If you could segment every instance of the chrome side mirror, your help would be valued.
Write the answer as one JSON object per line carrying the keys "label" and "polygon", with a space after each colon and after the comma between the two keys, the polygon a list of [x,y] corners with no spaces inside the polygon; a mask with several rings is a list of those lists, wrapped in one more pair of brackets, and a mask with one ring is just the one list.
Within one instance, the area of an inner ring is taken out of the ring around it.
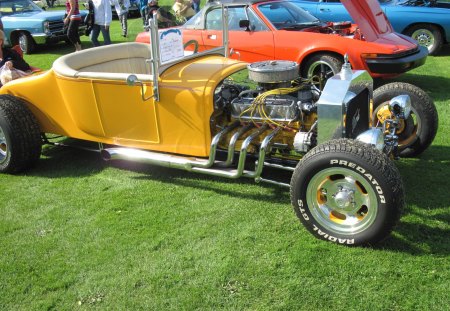
{"label": "chrome side mirror", "polygon": [[402,119],[406,119],[410,116],[411,110],[411,100],[409,96],[407,95],[400,95],[391,99],[389,103],[389,110],[398,118]]}
{"label": "chrome side mirror", "polygon": [[137,84],[139,82],[137,76],[135,75],[129,75],[126,80],[127,85],[129,86],[133,86]]}

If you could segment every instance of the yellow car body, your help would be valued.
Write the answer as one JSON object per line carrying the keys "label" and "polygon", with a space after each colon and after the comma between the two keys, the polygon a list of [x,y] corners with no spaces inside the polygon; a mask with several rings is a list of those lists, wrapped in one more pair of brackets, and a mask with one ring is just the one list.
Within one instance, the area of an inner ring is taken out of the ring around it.
{"label": "yellow car body", "polygon": [[[213,107],[213,92],[218,83],[232,73],[246,67],[245,63],[232,60],[219,55],[207,55],[188,62],[178,63],[163,72],[159,78],[160,93],[161,101],[142,101],[140,86],[128,86],[124,75],[134,72],[116,73],[119,78],[114,80],[107,77],[73,77],[61,75],[53,68],[42,74],[22,80],[16,80],[0,88],[0,94],[10,94],[23,99],[36,117],[42,132],[57,134],[79,139],[129,147],[204,157],[208,155],[211,141],[210,119]],[[108,46],[94,50],[86,50],[66,57],[70,62],[70,57],[91,58],[91,54],[108,54],[112,49],[123,48],[131,49],[136,45],[148,46],[147,44],[133,43],[124,43],[122,47]],[[153,93],[153,82],[144,82],[145,97],[150,97]]]}

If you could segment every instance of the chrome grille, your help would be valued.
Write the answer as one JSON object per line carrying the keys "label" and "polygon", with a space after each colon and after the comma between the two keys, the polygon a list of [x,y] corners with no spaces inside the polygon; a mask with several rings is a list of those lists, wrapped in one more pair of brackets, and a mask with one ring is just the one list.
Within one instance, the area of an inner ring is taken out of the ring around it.
{"label": "chrome grille", "polygon": [[63,20],[59,21],[49,21],[49,29],[52,34],[59,34],[63,32],[64,24]]}

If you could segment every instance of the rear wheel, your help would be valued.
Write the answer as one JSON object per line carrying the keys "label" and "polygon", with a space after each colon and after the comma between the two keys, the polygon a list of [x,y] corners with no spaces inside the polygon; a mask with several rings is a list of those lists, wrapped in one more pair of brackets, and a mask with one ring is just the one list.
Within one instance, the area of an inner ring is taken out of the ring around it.
{"label": "rear wheel", "polygon": [[404,157],[412,157],[420,154],[427,149],[434,139],[436,135],[438,127],[438,116],[437,111],[432,99],[421,89],[411,84],[399,82],[394,82],[382,86],[376,89],[373,94],[373,106],[374,110],[373,115],[374,125],[377,125],[377,113],[386,106],[393,97],[400,95],[410,95],[412,109],[410,117],[406,120],[401,120],[400,129],[396,133],[399,137],[399,147],[400,155]]}
{"label": "rear wheel", "polygon": [[35,43],[33,39],[28,33],[22,32],[19,35],[18,39],[19,45],[22,51],[27,54],[31,54],[35,49],[36,44]]}
{"label": "rear wheel", "polygon": [[427,48],[430,55],[436,55],[442,47],[443,43],[443,36],[439,28],[434,25],[426,24],[419,24],[413,26],[406,31],[406,34],[411,37],[419,43],[419,45],[423,46]]}
{"label": "rear wheel", "polygon": [[0,172],[14,174],[25,170],[33,166],[39,158],[41,153],[41,139],[39,126],[34,116],[31,112],[25,105],[23,101],[10,95],[0,95]]}
{"label": "rear wheel", "polygon": [[296,168],[291,180],[291,201],[298,218],[309,231],[318,238],[340,244],[349,245],[360,245],[373,244],[382,240],[391,232],[399,218],[404,202],[403,184],[398,170],[386,155],[371,146],[358,141],[346,139],[339,139],[330,141],[318,146],[305,155]]}

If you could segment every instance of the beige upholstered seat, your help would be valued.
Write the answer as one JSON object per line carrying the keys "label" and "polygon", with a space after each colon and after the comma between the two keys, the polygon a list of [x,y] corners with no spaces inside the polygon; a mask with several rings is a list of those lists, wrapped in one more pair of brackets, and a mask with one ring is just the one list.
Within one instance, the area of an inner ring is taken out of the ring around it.
{"label": "beige upholstered seat", "polygon": [[144,43],[130,42],[128,43],[117,44],[88,49],[66,55],[56,60],[53,65],[53,70],[58,74],[66,77],[115,80],[126,80],[127,76],[131,74],[137,75],[138,79],[142,81],[150,81],[152,80],[150,63],[146,62],[151,58],[150,45]]}

